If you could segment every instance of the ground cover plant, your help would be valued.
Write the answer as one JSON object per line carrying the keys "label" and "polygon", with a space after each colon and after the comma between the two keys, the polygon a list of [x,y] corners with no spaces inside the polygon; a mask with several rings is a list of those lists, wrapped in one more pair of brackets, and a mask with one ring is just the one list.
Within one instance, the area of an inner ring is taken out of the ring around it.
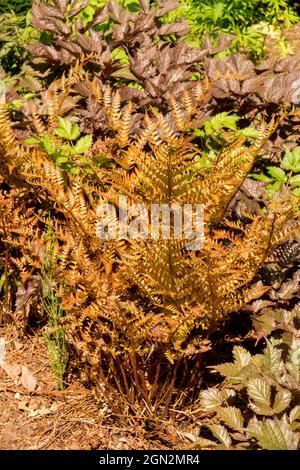
{"label": "ground cover plant", "polygon": [[[208,31],[202,29],[195,2],[100,2],[56,0],[48,2],[34,2],[24,21],[24,11],[4,12],[6,20],[1,76],[0,133],[0,322],[17,329],[19,337],[41,336],[47,348],[59,392],[67,391],[70,377],[75,377],[114,416],[159,434],[164,420],[178,420],[182,412],[189,423],[202,422],[192,440],[194,448],[275,449],[299,449],[299,298],[300,182],[299,178],[300,82],[300,59],[292,45],[283,57],[279,49],[255,54],[252,42],[239,43],[236,27],[242,32],[261,22],[260,9],[252,10],[255,2],[244,2],[240,18],[220,24],[216,13]],[[157,227],[149,215],[153,205],[203,207],[202,245],[190,250],[191,239],[187,235],[176,237],[175,219],[171,217],[168,238],[159,229],[155,238],[138,238],[142,225],[149,233]],[[279,20],[274,27],[286,32],[290,22],[297,31],[297,15],[286,2],[268,2],[267,21]],[[126,198],[131,231],[124,235],[120,210]],[[191,28],[179,14],[184,11],[194,22]],[[115,227],[114,237],[102,230],[104,224]],[[147,215],[137,220],[136,207],[142,207]],[[214,3],[201,12],[219,11]],[[114,208],[109,214],[99,211],[99,207]],[[196,45],[190,42],[197,32],[200,39]]]}

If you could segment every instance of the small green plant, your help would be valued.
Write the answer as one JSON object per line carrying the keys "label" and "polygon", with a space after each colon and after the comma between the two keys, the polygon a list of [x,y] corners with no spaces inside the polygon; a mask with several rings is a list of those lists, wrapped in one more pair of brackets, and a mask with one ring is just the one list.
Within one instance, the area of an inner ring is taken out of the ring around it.
{"label": "small green plant", "polygon": [[38,144],[47,154],[52,160],[56,164],[63,169],[67,170],[74,174],[78,174],[78,165],[85,165],[89,162],[84,155],[90,148],[93,142],[92,135],[89,134],[79,138],[80,134],[79,125],[67,119],[60,117],[58,117],[59,126],[55,129],[55,133],[60,139],[59,141],[53,136],[46,132],[41,135],[43,136],[36,138],[28,138],[26,141],[27,144]]}
{"label": "small green plant", "polygon": [[40,277],[42,282],[43,296],[42,302],[47,316],[48,323],[43,332],[43,336],[47,346],[54,373],[57,381],[57,386],[59,390],[63,390],[63,381],[68,359],[68,355],[64,331],[61,322],[64,313],[61,307],[59,299],[54,288],[54,272],[53,255],[55,242],[52,231],[49,228],[47,235],[49,246],[44,265]]}
{"label": "small green plant", "polygon": [[183,0],[180,5],[177,11],[173,12],[168,16],[167,21],[174,21],[178,16],[182,15],[191,26],[191,30],[190,39],[196,44],[201,43],[205,37],[215,40],[219,35],[226,34],[231,34],[235,35],[231,48],[234,50],[239,50],[250,51],[255,58],[259,58],[263,55],[265,46],[265,37],[267,33],[283,37],[283,29],[295,22],[299,20],[298,16],[289,4],[288,0]]}
{"label": "small green plant", "polygon": [[234,138],[237,140],[241,138],[245,141],[245,145],[247,145],[254,139],[258,138],[258,132],[252,125],[241,129],[238,126],[238,121],[240,121],[240,117],[238,115],[227,112],[222,112],[215,115],[209,120],[204,122],[200,128],[193,128],[194,133],[199,139],[198,143],[200,148],[203,149],[207,157],[205,157],[198,163],[198,167],[208,166],[216,160],[218,154],[224,145],[228,143],[229,134],[228,131],[233,131]]}
{"label": "small green plant", "polygon": [[201,405],[204,410],[214,413],[211,423],[206,428],[206,433],[201,429],[201,437],[197,443],[201,447],[245,449],[289,450],[298,449],[300,445],[300,410],[299,401],[300,379],[300,338],[299,334],[300,304],[298,303],[292,311],[264,309],[264,313],[254,320],[255,327],[263,334],[273,333],[266,342],[266,346],[261,354],[252,355],[244,348],[236,345],[233,349],[234,362],[217,365],[213,367],[214,372],[220,373],[225,379],[220,388],[210,388],[201,392]]}
{"label": "small green plant", "polygon": [[29,26],[29,15],[22,14],[18,14],[8,8],[3,13],[0,7],[0,21],[1,25],[0,38],[0,64],[7,73],[14,75],[20,73],[23,65],[29,57],[28,51],[26,51],[25,46],[27,44],[37,37],[37,33],[33,28]]}
{"label": "small green plant", "polygon": [[252,176],[256,179],[269,182],[267,188],[270,194],[272,195],[277,191],[281,189],[283,185],[288,185],[292,188],[294,196],[300,196],[300,147],[299,146],[291,150],[287,149],[281,162],[280,167],[276,166],[267,166],[268,175],[262,174],[256,174]]}

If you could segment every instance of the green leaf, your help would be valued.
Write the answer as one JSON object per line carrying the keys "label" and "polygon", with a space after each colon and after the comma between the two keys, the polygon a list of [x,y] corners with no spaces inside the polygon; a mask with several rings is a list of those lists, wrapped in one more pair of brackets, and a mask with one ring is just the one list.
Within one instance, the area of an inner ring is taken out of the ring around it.
{"label": "green leaf", "polygon": [[267,167],[269,174],[278,181],[282,183],[286,182],[287,181],[287,177],[285,173],[281,168],[277,167],[273,166],[275,167]]}
{"label": "green leaf", "polygon": [[268,309],[264,308],[264,313],[253,317],[252,322],[253,320],[253,326],[254,326],[256,330],[260,330],[265,336],[269,336],[276,326],[274,311],[268,308]]}
{"label": "green leaf", "polygon": [[286,150],[285,155],[282,161],[281,167],[285,169],[290,170],[296,173],[300,172],[300,147],[295,147],[292,151],[288,150]]}
{"label": "green leaf", "polygon": [[25,138],[24,143],[28,145],[38,144],[40,143],[40,139],[32,137],[26,139]]}
{"label": "green leaf", "polygon": [[290,412],[290,422],[297,421],[295,420],[300,420],[300,405],[296,405]]}
{"label": "green leaf", "polygon": [[80,133],[80,131],[79,127],[77,123],[74,123],[68,119],[60,117],[58,117],[59,127],[55,129],[55,134],[62,138],[64,138],[70,140],[75,140],[79,137]]}
{"label": "green leaf", "polygon": [[71,134],[72,128],[72,123],[69,119],[61,118],[63,117],[58,117],[59,127],[55,129],[55,133],[59,136],[64,138],[69,139]]}
{"label": "green leaf", "polygon": [[263,174],[252,174],[251,176],[255,179],[261,181],[271,181],[273,180],[269,177]]}
{"label": "green leaf", "polygon": [[292,191],[292,192],[294,196],[299,197],[300,197],[300,188],[297,188]]}
{"label": "green leaf", "polygon": [[290,346],[289,356],[287,361],[286,366],[290,374],[296,382],[300,383],[300,339],[295,337],[294,337]]}
{"label": "green leaf", "polygon": [[257,138],[258,136],[258,132],[254,127],[250,126],[240,130],[238,133],[239,135],[251,138]]}
{"label": "green leaf", "polygon": [[275,378],[276,379],[278,379],[282,370],[283,365],[281,359],[281,354],[280,350],[273,345],[270,341],[267,341],[267,344],[263,354],[262,365],[263,372]]}
{"label": "green leaf", "polygon": [[203,137],[205,136],[205,132],[202,130],[197,128],[193,128],[193,131],[196,136]]}
{"label": "green leaf", "polygon": [[218,372],[225,377],[236,377],[240,380],[239,376],[242,370],[246,368],[250,364],[251,360],[251,354],[247,350],[240,346],[235,346],[233,349],[234,363],[228,363],[220,364],[212,368]]}
{"label": "green leaf", "polygon": [[207,410],[212,410],[219,406],[221,406],[224,400],[224,399],[221,392],[214,388],[210,388],[205,390],[200,393],[200,404],[203,409],[209,411]]}
{"label": "green leaf", "polygon": [[295,175],[290,178],[290,184],[293,186],[300,186],[300,174],[296,175]]}
{"label": "green leaf", "polygon": [[296,450],[298,446],[298,438],[296,434],[297,433],[293,433],[285,417],[280,420],[275,418],[274,420],[268,419],[263,422],[257,420],[253,420],[249,423],[248,428],[249,433],[258,440],[258,442],[263,449],[270,450]]}
{"label": "green leaf", "polygon": [[42,144],[47,154],[51,156],[52,155],[54,154],[55,150],[55,146],[51,139],[51,138],[48,133],[44,134],[42,140]]}
{"label": "green leaf", "polygon": [[193,443],[193,448],[197,446],[198,447],[203,448],[214,447],[218,445],[217,442],[204,438],[200,437],[198,440]]}
{"label": "green leaf", "polygon": [[225,427],[221,425],[217,424],[211,424],[213,425],[208,425],[208,427],[214,436],[215,437],[223,444],[228,448],[231,446],[231,439],[229,433]]}
{"label": "green leaf", "polygon": [[223,17],[224,12],[224,8],[226,8],[226,5],[222,2],[219,2],[215,3],[212,9],[213,18],[214,22],[216,22]]}
{"label": "green leaf", "polygon": [[71,131],[70,140],[76,140],[80,135],[80,129],[78,124],[76,123],[72,123],[72,127]]}
{"label": "green leaf", "polygon": [[233,349],[233,355],[235,360],[235,364],[241,369],[248,365],[251,361],[251,354],[244,348],[240,346],[235,346]]}
{"label": "green leaf", "polygon": [[234,377],[238,375],[240,371],[240,368],[234,363],[224,363],[213,367],[214,370],[218,372],[224,377]]}
{"label": "green leaf", "polygon": [[90,134],[80,138],[77,142],[74,148],[74,153],[81,154],[82,154],[89,150],[92,145],[93,141],[92,135]]}
{"label": "green leaf", "polygon": [[217,414],[220,420],[221,420],[229,427],[234,430],[239,430],[237,429],[243,428],[244,423],[241,411],[236,407],[232,406],[227,406],[229,407],[224,407],[218,410]]}
{"label": "green leaf", "polygon": [[55,162],[59,164],[65,163],[69,161],[67,160],[69,160],[67,156],[58,156],[55,158]]}
{"label": "green leaf", "polygon": [[285,410],[290,404],[292,396],[291,397],[291,392],[288,390],[282,389],[276,394],[273,406],[274,413],[278,414]]}
{"label": "green leaf", "polygon": [[237,130],[237,121],[240,119],[239,116],[233,115],[231,115],[227,112],[224,112],[214,115],[211,120],[204,123],[204,128],[207,135],[209,136],[216,132],[220,132],[223,128],[227,128],[233,130]]}
{"label": "green leaf", "polygon": [[272,184],[268,185],[268,187],[267,187],[270,194],[272,194],[279,190],[281,188],[282,184],[281,182],[277,181]]}
{"label": "green leaf", "polygon": [[115,60],[116,59],[125,64],[129,64],[129,60],[128,56],[124,50],[120,48],[116,47],[118,48],[113,49],[112,52],[112,56]]}
{"label": "green leaf", "polygon": [[57,151],[64,156],[70,157],[71,156],[74,154],[74,149],[68,142],[67,144],[59,145],[57,147]]}
{"label": "green leaf", "polygon": [[263,379],[258,377],[258,378],[249,379],[247,386],[247,391],[250,399],[254,401],[250,403],[250,406],[255,413],[265,415],[273,415],[274,413],[271,407],[271,388],[269,384]]}

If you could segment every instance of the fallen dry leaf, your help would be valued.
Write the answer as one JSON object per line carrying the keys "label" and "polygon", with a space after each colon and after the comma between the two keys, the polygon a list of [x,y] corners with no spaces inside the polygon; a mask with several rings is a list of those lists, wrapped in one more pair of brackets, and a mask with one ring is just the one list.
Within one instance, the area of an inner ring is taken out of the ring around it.
{"label": "fallen dry leaf", "polygon": [[37,385],[37,381],[36,379],[32,373],[26,366],[22,366],[22,371],[21,382],[24,387],[29,391],[34,391]]}
{"label": "fallen dry leaf", "polygon": [[2,362],[1,364],[0,362],[0,367],[6,372],[9,377],[14,378],[20,375],[21,371],[21,366],[18,364],[12,364],[4,362]]}

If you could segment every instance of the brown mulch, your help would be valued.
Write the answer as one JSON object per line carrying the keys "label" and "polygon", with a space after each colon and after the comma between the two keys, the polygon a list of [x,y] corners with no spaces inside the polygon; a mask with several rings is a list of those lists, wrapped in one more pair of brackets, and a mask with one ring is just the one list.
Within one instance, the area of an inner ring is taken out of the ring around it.
{"label": "brown mulch", "polygon": [[37,380],[37,386],[33,392],[28,391],[22,384],[20,375],[13,377],[9,375],[0,366],[0,450],[37,450],[58,449],[62,450],[77,449],[87,450],[94,449],[104,450],[111,449],[120,449],[124,450],[135,449],[147,450],[154,449],[188,449],[197,438],[200,423],[194,420],[190,420],[179,414],[178,422],[171,420],[161,423],[159,431],[148,430],[146,424],[139,421],[133,424],[125,417],[116,417],[106,405],[95,398],[92,391],[83,388],[76,378],[72,379],[66,389],[62,391],[57,390],[56,382],[43,338],[39,335],[27,336],[20,336],[17,329],[12,325],[0,326],[0,338],[4,338],[6,342],[6,361],[10,363],[25,366],[29,369]]}

